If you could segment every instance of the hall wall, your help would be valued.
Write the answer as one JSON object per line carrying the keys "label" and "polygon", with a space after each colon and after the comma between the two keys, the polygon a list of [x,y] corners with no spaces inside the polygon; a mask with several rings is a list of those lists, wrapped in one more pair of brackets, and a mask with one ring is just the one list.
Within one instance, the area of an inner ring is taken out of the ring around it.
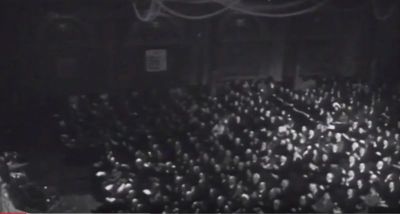
{"label": "hall wall", "polygon": [[[188,21],[173,17],[162,17],[151,23],[144,23],[137,20],[128,1],[119,0],[111,1],[58,1],[41,0],[37,5],[29,1],[4,1],[2,17],[5,22],[1,25],[3,34],[1,39],[3,57],[1,65],[3,69],[3,76],[8,76],[7,82],[15,81],[14,90],[22,94],[31,93],[26,97],[81,93],[85,93],[190,84],[208,84],[231,78],[262,77],[271,76],[278,80],[293,80],[297,73],[304,77],[316,75],[349,75],[370,73],[370,64],[375,52],[396,43],[398,37],[391,43],[375,44],[374,29],[371,29],[371,11],[363,10],[357,13],[330,10],[297,17],[280,19],[250,17],[233,13],[227,13],[211,19],[199,21]],[[144,54],[147,49],[166,49],[168,54],[168,68],[166,72],[150,73],[145,72]],[[382,34],[379,41],[387,41]]]}

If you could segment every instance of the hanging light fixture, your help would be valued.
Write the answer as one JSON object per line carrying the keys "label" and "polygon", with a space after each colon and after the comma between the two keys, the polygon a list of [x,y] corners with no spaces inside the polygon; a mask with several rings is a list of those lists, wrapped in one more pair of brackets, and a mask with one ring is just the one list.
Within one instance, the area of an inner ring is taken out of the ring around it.
{"label": "hanging light fixture", "polygon": [[382,3],[382,1],[371,0],[373,12],[376,19],[383,21],[387,20],[393,15],[396,10],[397,8],[398,10],[398,5],[399,1],[398,0],[394,0],[385,13],[383,15],[380,3]]}
{"label": "hanging light fixture", "polygon": [[[136,15],[136,17],[140,20],[144,22],[148,22],[153,21],[156,17],[160,15],[160,8],[158,4],[156,4],[155,0],[151,0],[147,9],[144,10],[144,12],[141,12],[138,6],[138,1],[132,1],[132,6]],[[146,2],[144,1],[139,1],[142,2]]]}
{"label": "hanging light fixture", "polygon": [[[180,18],[194,20],[198,20],[210,18],[221,14],[229,10],[252,16],[276,18],[281,18],[295,16],[316,11],[328,3],[331,0],[299,0],[282,3],[253,3],[245,2],[242,0],[162,0],[140,1],[133,0],[132,5],[135,13],[139,20],[147,22],[154,20],[156,17],[166,13]],[[171,7],[168,3],[197,4],[213,4],[220,5],[222,8],[209,13],[198,15],[187,14]],[[139,2],[147,2],[147,8],[141,11],[138,6]]]}
{"label": "hanging light fixture", "polygon": [[[266,3],[245,3],[240,0],[191,0],[193,1],[185,0],[153,0],[160,6],[161,10],[165,11],[169,14],[182,18],[189,19],[201,19],[210,18],[214,16],[218,15],[226,11],[230,10],[244,14],[261,17],[280,18],[294,16],[312,12],[318,10],[323,6],[331,0],[321,0],[317,1],[313,0],[300,0],[277,4]],[[166,4],[166,2],[174,2],[185,3],[200,4],[211,3],[218,4],[224,7],[221,9],[211,13],[198,16],[189,15],[175,10]]]}

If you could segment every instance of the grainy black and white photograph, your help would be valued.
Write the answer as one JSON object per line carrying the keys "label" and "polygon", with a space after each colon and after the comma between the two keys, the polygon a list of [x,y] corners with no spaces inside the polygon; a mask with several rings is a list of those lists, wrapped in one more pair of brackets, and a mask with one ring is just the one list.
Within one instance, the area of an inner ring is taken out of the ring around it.
{"label": "grainy black and white photograph", "polygon": [[317,213],[400,213],[400,0],[0,0],[0,213]]}

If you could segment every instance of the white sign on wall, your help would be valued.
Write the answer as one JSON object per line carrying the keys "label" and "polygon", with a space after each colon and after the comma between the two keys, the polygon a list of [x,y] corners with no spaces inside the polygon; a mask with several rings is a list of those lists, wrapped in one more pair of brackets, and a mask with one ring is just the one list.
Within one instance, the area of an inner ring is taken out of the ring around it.
{"label": "white sign on wall", "polygon": [[146,50],[145,54],[146,58],[146,71],[149,72],[159,72],[166,71],[167,69],[167,51],[164,49],[153,49],[151,50]]}

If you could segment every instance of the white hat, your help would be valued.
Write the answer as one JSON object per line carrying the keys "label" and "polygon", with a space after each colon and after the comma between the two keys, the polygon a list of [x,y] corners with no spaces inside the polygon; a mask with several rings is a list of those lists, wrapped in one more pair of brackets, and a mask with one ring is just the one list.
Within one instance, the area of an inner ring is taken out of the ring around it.
{"label": "white hat", "polygon": [[102,177],[106,175],[107,174],[103,171],[100,171],[96,173],[97,178],[98,177]]}
{"label": "white hat", "polygon": [[341,108],[341,105],[337,102],[335,102],[331,105],[335,108]]}
{"label": "white hat", "polygon": [[151,191],[149,189],[145,189],[144,188],[143,193],[147,195],[151,195]]}
{"label": "white hat", "polygon": [[125,184],[122,184],[118,187],[117,192],[119,193],[123,192],[123,191],[125,188]]}
{"label": "white hat", "polygon": [[241,196],[241,198],[243,198],[249,200],[250,198],[248,194],[243,193]]}
{"label": "white hat", "polygon": [[106,197],[106,201],[111,202],[111,203],[115,201],[116,201],[116,199],[112,197]]}
{"label": "white hat", "polygon": [[105,189],[105,190],[109,191],[113,188],[113,184],[110,184],[106,186]]}

